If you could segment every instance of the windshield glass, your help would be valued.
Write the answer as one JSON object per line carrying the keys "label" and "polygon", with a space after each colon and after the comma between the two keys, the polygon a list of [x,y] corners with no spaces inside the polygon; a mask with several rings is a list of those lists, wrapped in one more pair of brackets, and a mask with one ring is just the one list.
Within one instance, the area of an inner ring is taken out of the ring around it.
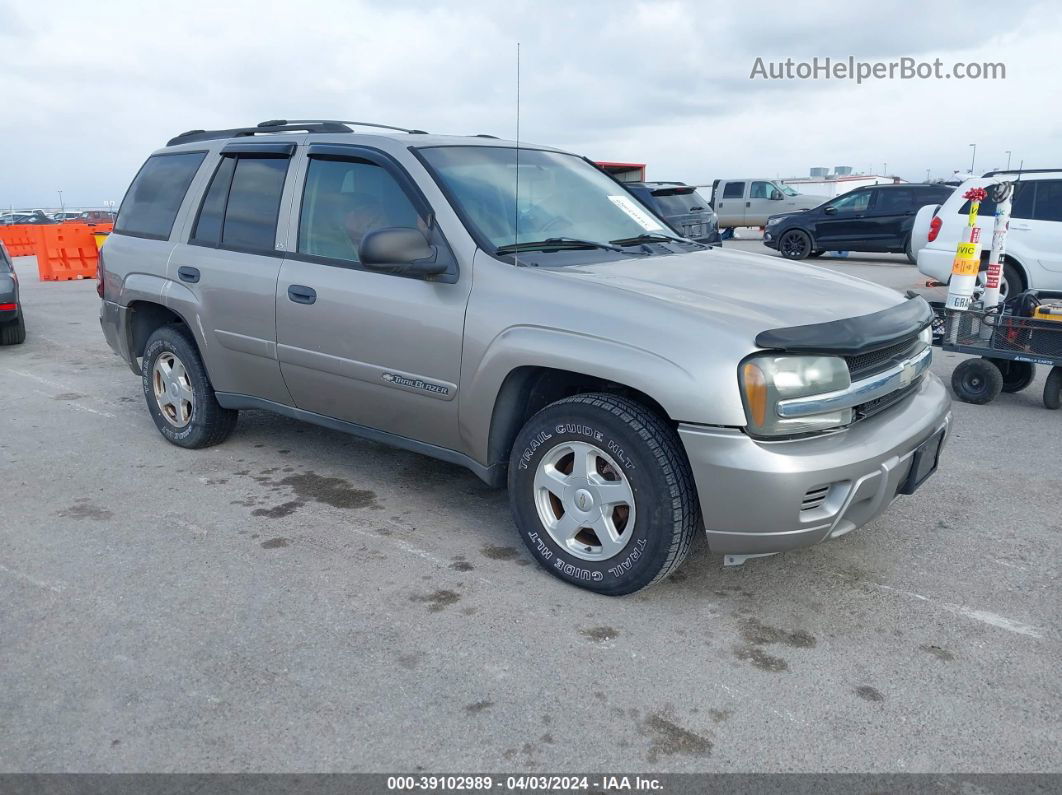
{"label": "windshield glass", "polygon": [[426,147],[420,150],[476,235],[494,248],[557,238],[565,238],[606,243],[651,234],[671,235],[665,225],[605,174],[576,156],[539,150],[481,146]]}
{"label": "windshield glass", "polygon": [[790,196],[794,196],[799,195],[797,191],[788,185],[783,183],[775,184],[785,195]]}

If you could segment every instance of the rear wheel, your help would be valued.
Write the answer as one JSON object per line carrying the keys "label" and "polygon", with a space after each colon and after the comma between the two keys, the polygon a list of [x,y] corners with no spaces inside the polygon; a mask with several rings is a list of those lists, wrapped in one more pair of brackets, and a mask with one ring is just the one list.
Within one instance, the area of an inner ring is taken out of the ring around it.
{"label": "rear wheel", "polygon": [[217,402],[214,391],[194,341],[184,326],[175,324],[162,327],[153,333],[146,344],[142,362],[142,384],[149,411],[160,433],[173,444],[187,448],[200,448],[217,444],[225,440],[235,427],[238,415],[237,411],[223,408]]}
{"label": "rear wheel", "polygon": [[812,253],[812,246],[810,237],[804,231],[797,229],[793,229],[784,233],[779,240],[778,249],[782,256],[788,259],[799,260],[807,258]]}
{"label": "rear wheel", "polygon": [[989,403],[997,397],[1003,388],[1003,376],[999,369],[990,359],[966,359],[956,367],[952,375],[952,386],[957,398],[965,402],[978,405]]}
{"label": "rear wheel", "polygon": [[[1005,259],[1001,269],[999,291],[1000,302],[1020,293],[1025,289],[1024,280],[1018,268]],[[980,299],[985,289],[987,280],[987,269],[988,265],[986,261],[977,275],[974,291],[974,297]]]}
{"label": "rear wheel", "polygon": [[1062,407],[1062,367],[1057,366],[1053,367],[1046,380],[1043,397],[1043,401],[1046,408],[1056,410]]}
{"label": "rear wheel", "polygon": [[553,403],[529,419],[515,441],[509,465],[509,493],[513,517],[524,543],[542,566],[561,580],[606,595],[625,595],[657,582],[677,568],[688,554],[698,515],[697,497],[685,454],[675,429],[638,402],[615,395],[596,393],[572,397]]}
{"label": "rear wheel", "polygon": [[987,359],[999,369],[1003,378],[1002,391],[1008,393],[1017,393],[1029,386],[1035,378],[1035,365],[1031,363],[1004,359]]}
{"label": "rear wheel", "polygon": [[20,310],[17,318],[0,326],[0,345],[11,345],[20,344],[25,341],[26,331],[24,316]]}
{"label": "rear wheel", "polygon": [[908,235],[904,245],[904,253],[911,264],[917,265],[917,257],[913,251],[912,246],[912,240],[911,235]]}

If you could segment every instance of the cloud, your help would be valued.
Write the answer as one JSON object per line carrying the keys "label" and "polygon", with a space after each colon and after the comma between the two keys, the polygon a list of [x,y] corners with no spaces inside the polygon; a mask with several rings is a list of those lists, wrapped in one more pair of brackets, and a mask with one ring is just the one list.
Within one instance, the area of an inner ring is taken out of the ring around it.
{"label": "cloud", "polygon": [[[298,4],[261,2],[156,4],[114,1],[88,23],[81,3],[53,2],[45,15],[20,2],[0,7],[0,66],[7,103],[0,121],[0,143],[5,154],[0,205],[54,206],[59,188],[70,205],[95,205],[119,198],[145,156],[177,133],[192,128],[229,127],[278,117],[360,118],[441,132],[515,134],[516,42],[521,42],[521,130],[523,139],[570,148],[595,158],[646,161],[653,177],[702,181],[730,174],[802,174],[811,165],[888,166],[911,179],[968,165],[968,143],[978,141],[983,166],[999,165],[1006,148],[1041,166],[1059,149],[1059,70],[1053,59],[1062,44],[1061,18],[1055,4],[937,3],[919,6],[901,2],[850,3],[556,2],[439,2],[349,0]],[[1004,61],[1009,77],[999,82],[885,81],[856,86],[848,82],[749,80],[754,59],[776,60],[850,56],[871,60],[904,57]]]}

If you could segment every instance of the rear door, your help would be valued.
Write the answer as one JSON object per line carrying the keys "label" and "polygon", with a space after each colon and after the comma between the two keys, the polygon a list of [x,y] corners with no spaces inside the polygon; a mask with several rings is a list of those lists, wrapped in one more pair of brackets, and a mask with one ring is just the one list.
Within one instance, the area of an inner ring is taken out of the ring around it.
{"label": "rear door", "polygon": [[290,406],[291,400],[282,378],[276,348],[275,301],[277,281],[283,256],[278,239],[278,221],[285,197],[289,167],[296,143],[229,143],[217,158],[211,179],[196,212],[191,215],[183,240],[173,250],[167,274],[174,283],[168,295],[177,302],[184,296],[196,305],[206,343],[203,354],[215,390],[247,395]]}
{"label": "rear door", "polygon": [[872,198],[864,215],[865,227],[864,238],[866,250],[882,250],[902,248],[913,220],[916,202],[916,189],[903,187],[870,188]]}
{"label": "rear door", "polygon": [[745,194],[747,184],[743,181],[721,181],[715,193],[715,206],[719,227],[735,227],[744,225],[746,199]]}
{"label": "rear door", "polygon": [[[1044,269],[1057,273],[1062,271],[1062,180],[1037,180],[1026,184],[1025,190],[1035,186],[1031,218],[1021,219],[1015,216],[1011,221],[1010,234],[1021,242],[1033,255]],[[1052,278],[1045,287],[1056,289],[1062,288],[1058,278]]]}
{"label": "rear door", "polygon": [[[282,371],[297,408],[450,449],[459,448],[456,395],[459,381],[464,320],[472,273],[460,272],[426,200],[402,166],[379,150],[352,145],[312,144],[299,170],[300,197],[295,244],[283,263],[276,295],[278,350]],[[450,264],[447,274],[428,279],[366,269],[360,264],[359,246],[366,233],[384,227],[419,228]]]}

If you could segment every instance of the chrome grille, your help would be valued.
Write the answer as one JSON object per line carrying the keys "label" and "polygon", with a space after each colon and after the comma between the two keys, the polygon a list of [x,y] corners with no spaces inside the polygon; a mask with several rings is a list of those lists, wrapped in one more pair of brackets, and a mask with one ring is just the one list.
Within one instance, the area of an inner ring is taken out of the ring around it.
{"label": "chrome grille", "polygon": [[909,357],[920,345],[918,337],[914,336],[868,353],[846,356],[844,358],[847,364],[853,382],[886,370],[897,361]]}

